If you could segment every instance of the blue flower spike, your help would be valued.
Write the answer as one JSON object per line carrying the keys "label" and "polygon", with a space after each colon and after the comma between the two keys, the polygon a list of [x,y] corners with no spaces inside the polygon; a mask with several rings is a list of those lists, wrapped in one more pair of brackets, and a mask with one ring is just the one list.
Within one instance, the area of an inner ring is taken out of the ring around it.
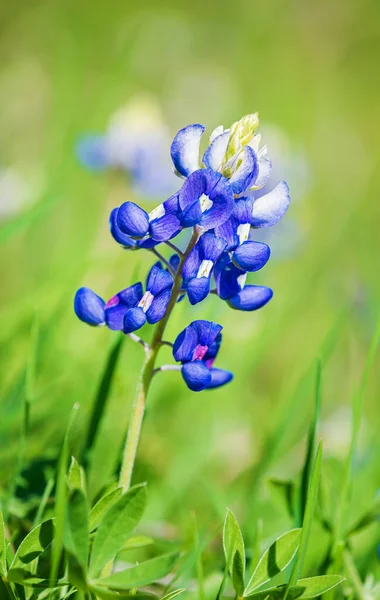
{"label": "blue flower spike", "polygon": [[181,371],[183,379],[191,391],[201,391],[208,388],[220,387],[232,380],[233,376],[231,372],[213,368],[213,364],[220,347],[222,336],[221,337],[222,326],[213,322],[202,320],[194,321],[182,331],[178,336],[173,347],[173,356],[176,361],[182,364]]}
{"label": "blue flower spike", "polygon": [[[210,293],[215,294],[233,310],[252,312],[265,306],[274,295],[270,287],[247,283],[248,275],[263,268],[269,260],[271,251],[268,245],[255,240],[255,229],[274,226],[286,214],[290,203],[289,187],[282,180],[268,193],[261,189],[270,181],[272,165],[266,146],[261,145],[261,136],[257,131],[259,125],[258,114],[254,113],[236,121],[228,130],[219,125],[211,134],[208,146],[200,159],[200,144],[205,128],[199,124],[190,125],[178,131],[171,146],[171,155],[175,172],[184,182],[179,190],[149,212],[134,202],[127,201],[111,212],[109,223],[112,236],[123,248],[136,251],[142,249],[152,251],[157,261],[150,270],[145,284],[138,282],[117,293],[106,303],[89,288],[80,288],[75,297],[74,308],[78,318],[92,326],[106,325],[109,329],[123,332],[142,344],[146,352],[151,352],[155,360],[160,345],[170,343],[162,340],[163,332],[175,306],[186,297],[192,306],[206,299]],[[217,388],[231,381],[234,376],[229,371],[213,367],[222,341],[222,326],[211,321],[195,320],[178,335],[173,346],[173,357],[179,365],[164,365],[158,368],[150,367],[149,377],[159,371],[180,370],[186,385],[193,391]],[[161,321],[150,346],[133,333],[146,324],[155,324]],[[186,229],[191,229],[186,249],[181,249],[171,241]],[[101,139],[89,148],[100,164],[102,156]],[[168,246],[176,252],[167,259],[165,252],[157,249],[160,244]]]}

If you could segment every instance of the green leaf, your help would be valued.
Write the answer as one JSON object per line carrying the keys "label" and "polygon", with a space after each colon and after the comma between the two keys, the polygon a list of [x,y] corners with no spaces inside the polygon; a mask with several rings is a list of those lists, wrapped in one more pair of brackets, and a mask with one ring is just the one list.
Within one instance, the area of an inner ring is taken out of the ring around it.
{"label": "green leaf", "polygon": [[95,595],[97,599],[104,600],[157,600],[157,596],[148,594],[134,594],[130,593],[122,594],[115,592],[110,591],[95,585],[92,585],[90,589]]}
{"label": "green leaf", "polygon": [[277,538],[273,544],[265,551],[260,560],[244,591],[244,596],[251,596],[254,590],[270,580],[285,569],[289,565],[299,548],[301,535],[301,528],[290,530],[290,531]]}
{"label": "green leaf", "polygon": [[[270,588],[251,594],[250,597],[253,600],[283,600],[286,590],[286,586],[282,585],[276,587]],[[304,587],[293,586],[288,591],[288,596],[287,596],[290,600],[294,600],[301,597],[304,590]]]}
{"label": "green leaf", "polygon": [[67,516],[65,521],[64,536],[64,545],[67,551],[73,555],[81,566],[86,570],[87,568],[89,552],[89,540],[88,509],[87,500],[81,489],[75,489],[69,498],[67,506]]}
{"label": "green leaf", "polygon": [[232,570],[232,578],[233,586],[235,591],[238,596],[242,596],[244,589],[244,583],[245,585],[244,576],[244,567],[241,555],[237,549],[234,556]]}
{"label": "green leaf", "polygon": [[[240,595],[244,589],[245,581],[245,551],[244,542],[240,528],[236,518],[232,512],[228,508],[224,524],[223,533],[223,546],[227,564],[233,581],[234,588],[237,594]],[[238,557],[235,555],[241,555]]]}
{"label": "green leaf", "polygon": [[320,417],[321,399],[321,361],[317,360],[315,391],[315,403],[313,420],[309,430],[306,455],[301,477],[301,482],[299,504],[299,515],[300,523],[302,524],[305,514],[307,498],[311,474],[316,448],[316,440]]}
{"label": "green leaf", "polygon": [[120,487],[115,489],[111,492],[99,499],[99,500],[90,511],[89,524],[89,529],[92,533],[98,526],[103,517],[109,508],[121,497],[123,489],[124,488]]}
{"label": "green leaf", "polygon": [[6,557],[7,553],[7,548],[5,531],[5,527],[2,508],[0,503],[0,575],[6,575],[7,567]]}
{"label": "green leaf", "polygon": [[25,537],[18,548],[10,568],[13,569],[17,567],[20,567],[33,561],[51,544],[54,534],[54,529],[53,520],[49,519],[36,527]]}
{"label": "green leaf", "polygon": [[165,595],[160,599],[162,600],[172,600],[179,595],[186,591],[186,589],[184,588],[180,588],[178,589],[173,591]]}
{"label": "green leaf", "polygon": [[68,585],[68,582],[63,580],[56,580],[52,582],[48,579],[41,578],[34,574],[30,571],[26,569],[17,567],[18,568],[11,568],[8,573],[7,578],[10,581],[14,583],[18,583],[27,587],[53,588]]}
{"label": "green leaf", "polygon": [[305,588],[300,598],[313,598],[321,595],[327,592],[341,583],[346,579],[339,575],[329,574],[331,575],[325,575],[306,578],[298,580],[297,584],[297,588],[300,587]]}
{"label": "green leaf", "polygon": [[84,469],[80,466],[75,457],[72,457],[68,475],[67,479],[68,481],[69,487],[73,490],[79,489],[86,493],[86,482]]}
{"label": "green leaf", "polygon": [[148,536],[132,536],[126,543],[123,548],[123,551],[128,550],[140,548],[150,545],[154,543],[154,539]]}
{"label": "green leaf", "polygon": [[287,587],[285,598],[287,598],[290,587],[294,586],[298,580],[299,574],[302,570],[303,564],[305,558],[315,511],[318,495],[319,485],[321,472],[322,456],[322,442],[320,442],[317,451],[311,475],[310,484],[308,492],[304,519],[302,529],[299,551]]}
{"label": "green leaf", "polygon": [[94,582],[96,585],[105,586],[119,590],[126,590],[143,586],[150,584],[169,574],[178,558],[178,553],[169,553],[146,561],[128,569],[113,574],[107,577]]}
{"label": "green leaf", "polygon": [[118,554],[125,544],[144,513],[147,500],[147,492],[145,483],[133,487],[116,502],[109,509],[105,514],[98,528],[93,545],[90,570],[92,576],[97,576],[105,565]]}

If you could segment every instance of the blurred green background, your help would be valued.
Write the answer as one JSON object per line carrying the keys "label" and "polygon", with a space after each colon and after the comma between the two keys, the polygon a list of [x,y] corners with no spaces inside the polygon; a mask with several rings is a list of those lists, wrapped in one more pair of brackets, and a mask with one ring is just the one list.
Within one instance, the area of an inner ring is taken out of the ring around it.
{"label": "blurred green background", "polygon": [[[174,537],[179,525],[190,528],[194,509],[201,527],[211,530],[221,524],[226,504],[236,509],[249,537],[257,505],[267,536],[289,525],[286,509],[267,482],[269,477],[290,478],[297,474],[303,462],[305,436],[312,416],[315,360],[322,358],[324,478],[332,490],[332,504],[351,436],[350,403],[360,380],[376,321],[380,296],[379,273],[380,172],[379,119],[380,89],[377,75],[380,56],[380,3],[368,0],[300,1],[291,0],[175,3],[169,0],[161,2],[41,1],[19,1],[0,5],[0,165],[18,170],[32,198],[24,208],[0,222],[0,354],[0,486],[5,494],[19,462],[25,392],[31,405],[25,456],[27,461],[56,458],[72,405],[80,403],[74,437],[79,452],[103,367],[116,336],[108,330],[87,328],[76,319],[71,305],[76,288],[86,284],[106,298],[129,284],[134,273],[144,278],[153,258],[147,253],[126,253],[110,238],[107,221],[110,209],[135,196],[125,176],[114,172],[90,174],[75,157],[76,140],[87,131],[104,131],[111,113],[140,94],[149,94],[159,105],[171,134],[191,122],[205,123],[209,132],[222,123],[227,126],[245,114],[259,111],[262,128],[280,130],[290,157],[302,155],[308,166],[307,186],[295,161],[290,184],[294,201],[287,216],[297,229],[297,244],[282,240],[280,227],[273,239],[283,248],[253,281],[273,287],[275,294],[270,304],[255,314],[233,312],[213,295],[193,309],[185,302],[178,306],[168,332],[171,339],[193,318],[212,318],[224,324],[224,341],[217,364],[236,373],[233,384],[213,393],[192,394],[175,372],[156,378],[150,395],[135,480],[148,479],[150,487],[149,522]],[[90,482],[93,495],[110,480],[117,466],[142,357],[142,351],[126,338],[107,408],[95,445]],[[369,504],[380,483],[378,385],[379,362],[377,358],[366,393],[356,469],[352,516]],[[152,208],[149,197],[139,199]]]}

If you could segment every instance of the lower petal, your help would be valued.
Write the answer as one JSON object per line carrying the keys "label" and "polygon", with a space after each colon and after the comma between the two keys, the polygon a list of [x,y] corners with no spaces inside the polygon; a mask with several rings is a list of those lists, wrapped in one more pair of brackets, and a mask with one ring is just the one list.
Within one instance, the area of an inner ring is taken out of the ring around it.
{"label": "lower petal", "polygon": [[236,248],[232,255],[232,259],[235,265],[245,271],[252,272],[260,270],[267,262],[270,256],[270,249],[268,245],[263,243],[252,241],[247,241]]}
{"label": "lower petal", "polygon": [[141,328],[146,322],[146,316],[144,312],[141,308],[135,307],[137,308],[132,308],[127,311],[124,316],[124,323],[123,330],[125,334],[131,333]]}
{"label": "lower petal", "polygon": [[242,311],[253,311],[259,309],[269,302],[273,295],[273,291],[271,289],[264,286],[246,285],[240,292],[227,301],[230,307]]}
{"label": "lower petal", "polygon": [[171,289],[167,289],[155,297],[151,305],[146,314],[147,319],[150,324],[156,323],[162,319],[165,314],[171,295]]}
{"label": "lower petal", "polygon": [[186,363],[182,367],[181,372],[183,378],[190,390],[198,392],[203,390],[207,388],[211,383],[212,377],[210,372],[207,368],[202,361],[195,361]]}
{"label": "lower petal", "polygon": [[117,216],[117,225],[121,231],[129,236],[140,238],[145,236],[149,230],[149,218],[148,213],[136,204],[132,202],[124,202],[119,208]]}
{"label": "lower petal", "polygon": [[104,325],[105,321],[105,316],[104,312],[105,302],[89,288],[83,287],[76,292],[74,300],[74,309],[75,313],[80,320],[90,325],[95,326]]}
{"label": "lower petal", "polygon": [[221,369],[215,368],[210,369],[211,377],[211,381],[207,388],[208,389],[212,389],[220,387],[230,382],[233,378],[233,373],[229,371]]}
{"label": "lower petal", "polygon": [[187,292],[190,303],[194,305],[202,301],[206,298],[209,293],[210,289],[210,279],[207,277],[202,277],[200,278],[193,278],[189,283],[187,287]]}
{"label": "lower petal", "polygon": [[155,220],[150,223],[150,230],[151,236],[155,241],[162,242],[168,241],[180,233],[181,227],[179,220],[176,216],[171,214],[167,214],[160,218]]}

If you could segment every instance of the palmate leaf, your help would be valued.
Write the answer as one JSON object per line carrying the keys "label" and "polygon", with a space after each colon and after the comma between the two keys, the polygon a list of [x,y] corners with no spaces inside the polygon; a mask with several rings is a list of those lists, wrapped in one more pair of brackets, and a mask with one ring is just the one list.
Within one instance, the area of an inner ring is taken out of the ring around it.
{"label": "palmate leaf", "polygon": [[96,577],[100,572],[104,566],[120,552],[143,515],[146,506],[147,498],[146,484],[142,484],[133,487],[108,509],[100,523],[94,541],[91,558],[90,571],[91,576]]}
{"label": "palmate leaf", "polygon": [[109,508],[121,497],[123,489],[124,488],[120,487],[115,489],[111,492],[99,499],[99,500],[90,511],[89,524],[89,528],[91,532],[95,530],[98,526],[103,517]]}
{"label": "palmate leaf", "polygon": [[54,534],[54,530],[53,519],[49,519],[36,527],[24,538],[17,550],[11,565],[11,569],[22,567],[26,564],[28,564],[37,558],[52,542]]}
{"label": "palmate leaf", "polygon": [[288,566],[295,555],[299,547],[301,535],[301,529],[297,528],[290,531],[277,538],[273,544],[265,551],[259,562],[244,591],[244,597],[251,596],[255,590],[270,580]]}
{"label": "palmate leaf", "polygon": [[[250,595],[250,600],[283,600],[285,596],[286,586],[282,585],[275,587],[266,589],[262,591],[256,592]],[[305,589],[301,587],[295,586],[290,588],[288,592],[288,596],[289,600],[295,600],[301,597],[304,590]]]}
{"label": "palmate leaf", "polygon": [[178,553],[169,553],[164,555],[148,560],[128,569],[115,573],[107,577],[94,581],[95,586],[104,586],[123,591],[147,585],[156,581],[167,575],[172,569],[179,556]]}
{"label": "palmate leaf", "polygon": [[235,516],[228,508],[224,524],[223,533],[223,546],[227,564],[233,583],[234,588],[237,594],[241,595],[244,589],[245,581],[245,551],[244,542],[240,528]]}

